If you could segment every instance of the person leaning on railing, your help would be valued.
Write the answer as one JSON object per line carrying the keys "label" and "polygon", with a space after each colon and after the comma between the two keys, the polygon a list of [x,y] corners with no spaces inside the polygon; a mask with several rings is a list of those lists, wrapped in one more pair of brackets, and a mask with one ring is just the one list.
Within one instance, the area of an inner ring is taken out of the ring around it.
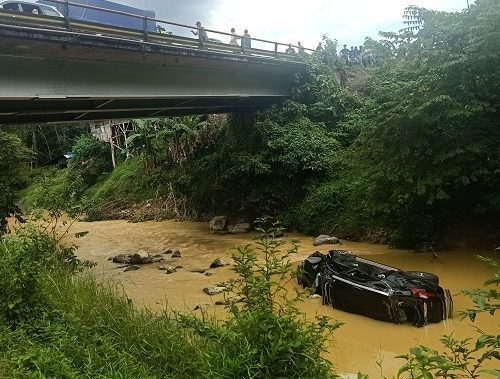
{"label": "person leaning on railing", "polygon": [[203,49],[204,47],[204,43],[207,42],[208,42],[208,36],[206,31],[204,27],[203,28],[200,21],[197,21],[196,24],[197,30],[195,31],[192,30],[191,32],[196,36],[198,36],[199,44],[199,48]]}

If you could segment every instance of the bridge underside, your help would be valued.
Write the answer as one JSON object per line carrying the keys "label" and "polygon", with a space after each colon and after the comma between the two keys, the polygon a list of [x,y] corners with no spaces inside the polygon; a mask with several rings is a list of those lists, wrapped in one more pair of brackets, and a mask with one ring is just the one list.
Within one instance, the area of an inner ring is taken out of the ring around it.
{"label": "bridge underside", "polygon": [[0,25],[0,123],[54,122],[170,116],[210,113],[225,113],[259,108],[290,96],[294,75],[303,68],[296,63],[236,54],[213,52],[171,45],[163,45],[96,35],[81,34],[73,32]]}

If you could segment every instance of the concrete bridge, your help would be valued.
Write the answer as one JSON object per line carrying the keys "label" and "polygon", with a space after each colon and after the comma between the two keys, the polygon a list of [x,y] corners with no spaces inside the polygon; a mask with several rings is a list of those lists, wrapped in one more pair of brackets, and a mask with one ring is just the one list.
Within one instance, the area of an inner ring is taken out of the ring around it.
{"label": "concrete bridge", "polygon": [[243,53],[239,47],[217,42],[208,43],[200,49],[196,39],[165,34],[126,30],[101,25],[72,22],[70,27],[64,18],[0,11],[0,123],[64,122],[90,120],[172,116],[189,114],[222,113],[255,109],[289,97],[295,76],[304,70],[304,65],[295,58],[278,52],[278,43],[273,50],[249,49]]}

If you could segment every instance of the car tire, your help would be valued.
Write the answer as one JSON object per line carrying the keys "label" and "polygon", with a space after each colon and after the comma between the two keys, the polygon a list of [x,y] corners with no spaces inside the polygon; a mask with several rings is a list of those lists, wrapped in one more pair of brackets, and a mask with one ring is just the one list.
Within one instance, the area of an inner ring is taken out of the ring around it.
{"label": "car tire", "polygon": [[439,285],[439,277],[436,275],[431,273],[418,271],[405,271],[404,274],[407,277],[411,279],[416,279],[424,281],[435,285]]}

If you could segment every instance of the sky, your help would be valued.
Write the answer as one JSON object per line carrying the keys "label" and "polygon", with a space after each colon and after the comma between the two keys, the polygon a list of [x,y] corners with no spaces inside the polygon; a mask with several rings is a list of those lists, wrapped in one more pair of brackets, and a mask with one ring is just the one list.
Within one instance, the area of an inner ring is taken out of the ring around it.
{"label": "sky", "polygon": [[[229,32],[233,26],[238,34],[243,34],[243,29],[248,29],[252,37],[281,42],[296,44],[300,40],[304,47],[315,48],[324,35],[337,40],[340,45],[362,45],[366,36],[378,39],[378,31],[396,31],[402,28],[402,16],[405,6],[414,5],[440,11],[461,11],[467,7],[467,0],[294,0],[245,0],[182,0],[178,1],[152,0],[114,0],[124,4],[140,8],[155,10],[156,18],[194,26],[198,20],[208,29]],[[209,33],[209,37],[220,39],[224,42],[230,37]],[[180,34],[179,30],[166,27],[176,34]],[[183,36],[190,31],[184,30]]]}

